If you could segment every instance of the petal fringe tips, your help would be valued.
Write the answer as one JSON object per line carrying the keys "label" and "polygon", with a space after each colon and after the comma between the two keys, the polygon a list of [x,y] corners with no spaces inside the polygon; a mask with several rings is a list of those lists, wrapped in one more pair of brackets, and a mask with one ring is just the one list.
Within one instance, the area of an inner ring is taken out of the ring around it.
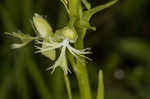
{"label": "petal fringe tips", "polygon": [[[47,69],[47,70],[51,70],[52,68],[52,73],[54,72],[57,67],[61,67],[65,74],[69,74],[67,73],[70,72],[69,67],[68,69],[68,64],[66,56],[66,50],[67,50],[75,57],[79,60],[82,61],[81,57],[82,58],[86,58],[90,60],[92,60],[84,55],[92,53],[89,51],[91,49],[89,48],[81,50],[78,50],[72,47],[70,44],[69,40],[66,39],[64,40],[63,41],[59,43],[55,42],[50,42],[42,43],[47,46],[47,48],[43,48],[39,47],[36,46],[36,48],[39,50],[35,53],[40,53],[50,50],[59,49],[57,48],[61,49],[61,51],[60,55],[56,61],[55,61],[54,65],[48,68]],[[42,42],[38,41],[36,42],[40,44]]]}

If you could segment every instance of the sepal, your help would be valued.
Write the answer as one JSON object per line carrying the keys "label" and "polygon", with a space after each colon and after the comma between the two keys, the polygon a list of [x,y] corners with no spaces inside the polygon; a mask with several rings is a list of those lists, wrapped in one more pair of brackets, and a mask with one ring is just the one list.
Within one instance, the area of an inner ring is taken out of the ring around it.
{"label": "sepal", "polygon": [[48,36],[52,36],[53,35],[52,28],[48,22],[41,16],[39,14],[35,13],[33,17],[33,24],[39,34],[40,37],[45,38]]}
{"label": "sepal", "polygon": [[[42,54],[52,60],[55,60],[56,58],[56,52],[54,48],[53,50],[49,50],[44,52],[41,52]],[[46,44],[43,43],[52,42],[47,39],[45,39],[44,41],[43,39],[42,45],[42,49],[44,49],[48,47]]]}
{"label": "sepal", "polygon": [[23,47],[29,43],[36,39],[38,39],[38,37],[33,37],[29,35],[24,34],[19,32],[19,33],[14,32],[12,33],[5,32],[6,35],[9,35],[16,38],[20,39],[22,43],[18,43],[12,44],[11,48],[14,49]]}

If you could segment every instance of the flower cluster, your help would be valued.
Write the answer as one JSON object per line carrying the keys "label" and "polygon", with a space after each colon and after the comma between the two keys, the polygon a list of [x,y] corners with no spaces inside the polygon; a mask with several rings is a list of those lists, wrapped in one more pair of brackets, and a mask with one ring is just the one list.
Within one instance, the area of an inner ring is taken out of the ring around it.
{"label": "flower cluster", "polygon": [[90,54],[90,48],[88,48],[80,50],[74,48],[71,44],[75,43],[78,37],[78,36],[73,26],[66,26],[61,29],[56,30],[56,32],[54,33],[49,23],[41,16],[37,14],[36,13],[33,17],[33,21],[32,22],[36,32],[38,33],[37,37],[33,37],[28,35],[26,35],[22,33],[14,33],[16,32],[11,33],[7,33],[7,34],[20,39],[23,42],[20,44],[14,44],[13,43],[12,48],[20,48],[26,45],[32,41],[35,40],[36,42],[36,46],[34,47],[38,50],[34,53],[40,53],[52,60],[55,60],[56,58],[56,49],[60,49],[61,50],[60,53],[59,57],[58,57],[53,66],[51,66],[48,68],[46,69],[48,70],[52,69],[52,74],[55,70],[55,68],[60,67],[61,67],[65,74],[68,74],[68,70],[70,73],[69,67],[68,69],[68,64],[66,55],[67,49],[70,54],[72,54],[77,60],[78,58],[81,62],[82,60],[82,58],[86,58],[90,60],[89,58],[84,55],[89,54]]}

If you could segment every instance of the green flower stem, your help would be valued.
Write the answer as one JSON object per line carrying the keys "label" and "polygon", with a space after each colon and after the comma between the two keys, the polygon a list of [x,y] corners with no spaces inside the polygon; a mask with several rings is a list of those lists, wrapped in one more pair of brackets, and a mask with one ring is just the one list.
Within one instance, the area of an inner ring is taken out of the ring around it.
{"label": "green flower stem", "polygon": [[70,83],[68,76],[64,74],[64,76],[66,87],[68,94],[69,99],[72,99],[72,95]]}
{"label": "green flower stem", "polygon": [[80,0],[69,0],[69,9],[70,13],[69,11],[70,17],[76,16],[77,17],[81,16],[82,11],[81,2]]}
{"label": "green flower stem", "polygon": [[[91,99],[91,93],[90,86],[89,82],[88,75],[86,67],[86,64],[85,63],[81,63],[78,59],[76,62],[76,75],[77,77],[80,90],[81,99]],[[85,47],[84,46],[83,43],[84,45],[83,40],[84,38],[81,36],[80,35],[81,39],[80,37],[78,41],[76,45],[75,43],[75,45],[77,49],[81,49]]]}
{"label": "green flower stem", "polygon": [[[74,59],[73,56],[69,55],[69,59],[71,64],[72,64],[74,70],[77,78],[80,92],[81,99],[92,99],[91,94],[90,86],[89,82],[88,75],[86,67],[86,64],[85,63],[81,63],[80,61]],[[83,44],[84,38],[84,34],[85,36],[86,29],[82,29],[78,28],[80,29],[76,29],[79,34],[80,35],[76,44],[75,43],[75,47],[78,49],[80,49],[84,48],[84,42]]]}
{"label": "green flower stem", "polygon": [[79,85],[80,91],[81,99],[91,99],[91,92],[89,83],[87,71],[86,66],[85,64],[81,64],[80,61],[77,61],[77,72],[76,73]]}
{"label": "green flower stem", "polygon": [[83,49],[84,47],[84,39],[86,32],[87,29],[85,28],[81,28],[77,26],[76,25],[76,30],[79,36],[78,35],[78,39],[75,45],[75,48],[79,49]]}
{"label": "green flower stem", "polygon": [[75,61],[75,60],[73,56],[69,55],[67,56],[69,56],[69,60],[72,65],[76,75],[78,82],[80,93],[81,99],[92,99],[91,96],[90,86],[89,83],[87,71],[85,64],[83,64],[78,61],[77,62],[76,64]]}
{"label": "green flower stem", "polygon": [[[75,48],[78,49],[83,49],[84,47],[84,38],[86,33],[86,29],[87,31],[88,27],[91,27],[88,22],[89,22],[90,18],[96,13],[102,10],[111,6],[117,2],[119,0],[112,0],[112,1],[107,3],[103,5],[100,5],[96,7],[88,10],[84,12],[81,11],[83,11],[81,5],[81,1],[85,4],[87,5],[85,5],[88,9],[87,2],[86,0],[70,0],[69,5],[70,14],[70,18],[75,17],[76,17],[77,21],[76,19],[77,22],[73,25],[75,25],[76,30],[78,34],[78,39],[75,45]],[[69,59],[72,65],[74,70],[77,77],[78,82],[79,86],[81,99],[91,99],[91,93],[90,86],[88,78],[88,72],[87,74],[86,64],[74,59],[72,56],[69,56]],[[80,18],[81,18],[85,20],[84,26],[85,26],[87,27],[79,26],[79,25],[81,22],[83,25],[82,21],[80,22]],[[103,95],[99,94],[101,95],[99,99],[103,99]],[[103,90],[103,89],[101,86],[99,90]],[[100,74],[102,74],[101,71]],[[78,23],[79,23],[79,24],[75,24]],[[78,20],[79,18],[79,22]],[[101,85],[101,82],[100,83]]]}
{"label": "green flower stem", "polygon": [[[69,55],[69,59],[71,64],[72,64],[74,70],[77,78],[80,92],[80,95],[81,99],[91,99],[91,93],[89,81],[87,72],[86,65],[85,63],[81,63],[80,61],[74,59],[73,56]],[[70,17],[73,17],[80,18],[82,14],[81,0],[70,0],[69,7],[70,13]],[[79,37],[75,45],[75,48],[80,49],[84,48],[84,37],[86,32],[86,28],[81,28],[76,25],[75,26],[76,30],[78,34],[78,38]]]}

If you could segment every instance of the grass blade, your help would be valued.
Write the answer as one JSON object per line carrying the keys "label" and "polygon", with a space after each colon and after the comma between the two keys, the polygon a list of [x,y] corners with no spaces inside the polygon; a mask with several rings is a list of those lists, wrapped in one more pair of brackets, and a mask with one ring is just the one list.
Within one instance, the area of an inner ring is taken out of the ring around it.
{"label": "grass blade", "polygon": [[99,72],[99,73],[98,77],[99,75],[98,80],[98,88],[97,95],[97,99],[104,99],[104,90],[103,77],[103,73],[101,69]]}

